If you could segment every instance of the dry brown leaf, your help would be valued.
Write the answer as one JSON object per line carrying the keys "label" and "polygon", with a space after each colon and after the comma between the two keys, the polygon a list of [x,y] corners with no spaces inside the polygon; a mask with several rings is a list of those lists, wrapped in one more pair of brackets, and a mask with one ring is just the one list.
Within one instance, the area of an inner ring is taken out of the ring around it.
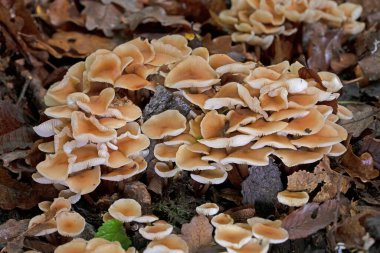
{"label": "dry brown leaf", "polygon": [[251,218],[255,216],[255,210],[253,206],[249,205],[244,205],[246,206],[242,206],[230,209],[224,212],[224,213],[228,214],[233,218],[234,222],[240,222],[244,223],[248,220],[247,219]]}
{"label": "dry brown leaf", "polygon": [[359,157],[353,153],[351,145],[349,145],[346,152],[342,157],[342,165],[345,166],[345,170],[351,177],[355,177],[359,178],[364,182],[366,182],[379,176],[379,171],[374,168],[374,162],[372,157],[370,153],[365,152]]}
{"label": "dry brown leaf", "polygon": [[68,0],[55,0],[50,4],[48,9],[47,10],[47,14],[49,18],[51,24],[55,26],[59,26],[63,24],[68,22],[72,22],[78,25],[83,26],[84,24],[84,19],[80,14],[75,4],[75,2]]}
{"label": "dry brown leaf", "polygon": [[321,204],[313,203],[309,203],[298,209],[290,213],[283,221],[283,227],[288,231],[289,235],[289,239],[293,240],[296,239],[304,238],[324,228],[334,221],[336,211],[338,207],[338,203],[337,200],[329,200]]}
{"label": "dry brown leaf", "polygon": [[364,130],[368,128],[374,130],[376,136],[380,135],[380,121],[379,123],[380,115],[380,109],[376,107],[370,105],[364,104],[357,105],[347,105],[347,107],[353,114],[353,118],[350,120],[341,120],[340,123],[347,131],[353,135],[353,137],[358,137]]}
{"label": "dry brown leaf", "polygon": [[9,102],[4,101],[0,101],[0,154],[7,153],[19,148],[26,148],[31,146],[36,137],[32,128],[26,125],[26,121],[24,117],[23,112],[21,108]]}
{"label": "dry brown leaf", "polygon": [[199,248],[204,246],[208,246],[213,240],[212,232],[213,234],[213,228],[208,219],[208,218],[202,215],[200,215],[192,218],[191,222],[182,225],[181,232],[183,238],[187,243],[190,249],[190,253],[196,253]]}
{"label": "dry brown leaf", "polygon": [[232,45],[232,40],[230,35],[220,36],[216,38],[212,39],[210,34],[207,34],[207,35],[203,37],[202,42],[204,47],[205,47],[209,50],[211,54],[227,54],[231,57],[237,60],[236,58],[244,58],[246,53],[246,49],[244,44],[241,43],[236,45]]}
{"label": "dry brown leaf", "polygon": [[131,182],[126,184],[124,188],[123,196],[134,199],[141,204],[142,208],[146,211],[150,208],[151,204],[151,197],[147,189],[147,186],[141,182],[137,181],[133,182]]}
{"label": "dry brown leaf", "polygon": [[11,219],[6,222],[0,225],[0,243],[5,243],[10,241],[26,231],[28,227],[29,221],[29,219],[19,220],[17,220]]}
{"label": "dry brown leaf", "polygon": [[380,139],[378,139],[368,136],[367,136],[363,138],[363,142],[359,153],[361,154],[365,152],[369,152],[372,156],[374,161],[374,164],[377,169],[380,169]]}
{"label": "dry brown leaf", "polygon": [[81,58],[85,57],[100,48],[110,50],[114,48],[116,44],[110,39],[90,34],[85,34],[77,32],[69,32],[59,31],[54,33],[52,37],[47,40],[47,44],[53,48],[58,54],[62,56],[66,56],[74,58]]}
{"label": "dry brown leaf", "polygon": [[303,79],[312,79],[316,82],[322,86],[323,86],[322,81],[320,77],[316,71],[312,69],[305,67],[303,67],[299,69],[298,72],[299,77]]}
{"label": "dry brown leaf", "polygon": [[125,22],[129,27],[130,30],[134,30],[141,24],[153,22],[159,22],[163,26],[182,26],[190,28],[190,23],[185,20],[183,16],[168,16],[164,8],[157,6],[148,6],[138,12],[132,14],[126,17]]}
{"label": "dry brown leaf", "polygon": [[7,170],[0,168],[0,208],[7,210],[13,209],[17,207],[23,209],[29,209],[35,206],[40,202],[44,200],[52,199],[57,196],[57,192],[53,186],[49,185],[44,185],[32,182],[31,184],[22,183],[12,178],[9,174]]}
{"label": "dry brown leaf", "polygon": [[322,187],[313,200],[315,202],[322,202],[334,198],[339,191],[345,194],[348,190],[350,185],[350,180],[346,177],[334,171],[330,167],[330,161],[328,157],[324,157],[316,167],[312,173],[304,171],[298,171],[289,176],[288,177],[288,181],[287,190],[294,191],[306,191],[310,193],[316,189],[320,183],[323,183]]}

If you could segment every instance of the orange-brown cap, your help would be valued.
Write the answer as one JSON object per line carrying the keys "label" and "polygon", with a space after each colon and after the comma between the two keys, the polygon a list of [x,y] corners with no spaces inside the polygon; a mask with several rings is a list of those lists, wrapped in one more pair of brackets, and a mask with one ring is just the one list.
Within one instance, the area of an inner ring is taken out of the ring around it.
{"label": "orange-brown cap", "polygon": [[145,239],[150,240],[158,240],[162,239],[167,236],[170,235],[173,230],[173,226],[165,222],[156,222],[152,225],[154,226],[145,226],[144,228],[140,228],[139,231],[139,232]]}
{"label": "orange-brown cap", "polygon": [[153,116],[149,119],[142,125],[141,129],[149,138],[154,139],[159,139],[168,136],[176,136],[182,133],[186,128],[186,118],[177,110],[168,110]]}
{"label": "orange-brown cap", "polygon": [[307,192],[293,192],[285,190],[284,191],[278,192],[277,197],[278,201],[283,204],[285,205],[292,206],[296,206],[296,207],[304,205],[308,202],[309,198],[309,196]]}
{"label": "orange-brown cap", "polygon": [[78,235],[83,232],[86,223],[84,218],[79,214],[75,212],[62,211],[57,214],[56,219],[58,233],[64,236],[68,236],[73,237]]}
{"label": "orange-brown cap", "polygon": [[119,199],[112,204],[108,210],[109,212],[114,218],[123,222],[130,222],[132,221],[136,218],[141,216],[142,214],[141,210],[141,206],[136,200],[132,199]]}
{"label": "orange-brown cap", "polygon": [[223,225],[216,227],[214,240],[220,245],[227,248],[236,248],[238,249],[242,247],[250,241],[252,236],[252,233],[241,227],[236,225],[230,224],[228,225]]}
{"label": "orange-brown cap", "polygon": [[162,239],[158,240],[154,240],[149,243],[144,251],[144,253],[155,253],[159,252],[176,253],[189,253],[189,249],[186,242],[180,237],[178,235],[172,234],[171,234]]}

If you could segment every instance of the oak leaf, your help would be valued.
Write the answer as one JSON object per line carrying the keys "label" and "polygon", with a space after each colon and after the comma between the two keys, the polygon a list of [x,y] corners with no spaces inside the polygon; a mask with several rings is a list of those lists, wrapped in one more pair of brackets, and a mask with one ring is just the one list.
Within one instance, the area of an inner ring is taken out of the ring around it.
{"label": "oak leaf", "polygon": [[187,243],[189,247],[191,253],[196,253],[198,249],[202,247],[207,246],[214,240],[212,235],[213,231],[213,228],[208,219],[204,215],[200,215],[192,218],[191,222],[182,225],[181,231],[182,237]]}

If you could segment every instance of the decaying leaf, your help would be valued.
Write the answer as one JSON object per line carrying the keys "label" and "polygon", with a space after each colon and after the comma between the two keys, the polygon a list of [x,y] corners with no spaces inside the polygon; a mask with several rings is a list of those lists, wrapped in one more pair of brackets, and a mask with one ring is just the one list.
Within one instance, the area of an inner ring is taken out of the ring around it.
{"label": "decaying leaf", "polygon": [[250,166],[249,171],[250,175],[243,181],[242,185],[242,189],[243,203],[253,205],[258,213],[268,212],[268,209],[272,208],[277,201],[277,193],[283,190],[283,186],[281,180],[281,173],[278,167],[274,162],[271,158],[268,166]]}
{"label": "decaying leaf", "polygon": [[205,47],[209,50],[211,54],[227,54],[231,57],[236,60],[240,60],[245,57],[246,50],[245,45],[241,43],[236,45],[232,45],[232,40],[230,35],[220,36],[216,38],[212,39],[210,34],[206,34],[208,35],[204,36],[202,42],[204,47]]}
{"label": "decaying leaf", "polygon": [[349,145],[346,152],[342,157],[342,163],[345,167],[345,171],[352,177],[356,177],[360,178],[363,182],[366,182],[379,176],[379,171],[374,168],[374,162],[372,157],[371,154],[366,152],[359,156],[355,155],[352,150],[352,147]]}
{"label": "decaying leaf", "polygon": [[364,104],[362,105],[347,105],[347,107],[353,114],[353,118],[350,120],[341,120],[339,124],[346,128],[349,133],[352,133],[353,137],[358,137],[364,130],[368,128],[374,130],[376,136],[380,134],[379,120],[380,118],[380,109],[376,107],[369,105]]}
{"label": "decaying leaf", "polygon": [[13,209],[17,207],[23,209],[29,209],[35,206],[40,202],[44,200],[52,199],[57,196],[57,192],[53,186],[40,184],[34,182],[30,184],[22,183],[13,178],[9,175],[7,170],[0,168],[0,208],[7,210]]}
{"label": "decaying leaf", "polygon": [[322,85],[322,81],[320,77],[316,71],[312,69],[305,67],[303,67],[298,70],[299,77],[305,79],[312,79],[319,84]]}
{"label": "decaying leaf", "polygon": [[228,214],[233,218],[234,222],[240,222],[244,223],[248,220],[247,219],[254,217],[256,212],[255,211],[254,207],[250,205],[244,205],[246,206],[242,206],[230,209],[224,212],[226,214]]}
{"label": "decaying leaf", "polygon": [[315,168],[313,172],[309,172],[302,170],[294,173],[288,177],[288,181],[287,190],[294,191],[306,191],[310,193],[316,189],[320,183],[323,183],[322,187],[313,200],[315,202],[322,202],[326,200],[331,199],[335,197],[338,191],[346,193],[349,188],[350,184],[350,180],[345,176],[341,175],[330,168],[330,161],[328,157],[324,157],[320,162]]}
{"label": "decaying leaf", "polygon": [[26,125],[26,121],[24,117],[23,112],[21,108],[11,103],[4,101],[0,101],[0,154],[6,153],[14,150],[18,148],[26,148],[31,146],[36,136],[32,128]]}
{"label": "decaying leaf", "polygon": [[213,240],[212,231],[213,233],[213,228],[208,219],[208,218],[202,215],[200,215],[192,218],[191,222],[182,225],[181,232],[183,238],[187,243],[190,249],[190,253],[196,253],[200,247],[208,246]]}
{"label": "decaying leaf", "polygon": [[29,219],[19,220],[17,220],[11,219],[6,222],[0,225],[0,241],[1,243],[5,243],[10,241],[26,231],[28,227],[29,221]]}
{"label": "decaying leaf", "polygon": [[368,136],[367,136],[363,138],[363,142],[359,153],[361,154],[365,152],[367,152],[371,154],[374,162],[375,167],[378,169],[380,169],[380,139],[378,139]]}
{"label": "decaying leaf", "polygon": [[49,6],[47,10],[47,14],[49,18],[50,23],[55,26],[59,26],[68,22],[72,22],[78,25],[84,26],[84,21],[83,16],[81,16],[75,4],[75,2],[67,0],[54,0]]}
{"label": "decaying leaf", "polygon": [[283,221],[283,227],[288,231],[289,235],[289,239],[293,240],[294,239],[304,238],[324,228],[334,221],[335,217],[336,209],[338,208],[338,204],[337,200],[329,200],[321,204],[313,203],[309,203],[302,207],[290,213]]}
{"label": "decaying leaf", "polygon": [[164,8],[157,6],[148,6],[138,12],[132,14],[126,17],[125,23],[128,25],[131,30],[134,30],[141,24],[152,22],[159,22],[163,26],[184,26],[190,28],[190,23],[185,20],[183,16],[168,16]]}

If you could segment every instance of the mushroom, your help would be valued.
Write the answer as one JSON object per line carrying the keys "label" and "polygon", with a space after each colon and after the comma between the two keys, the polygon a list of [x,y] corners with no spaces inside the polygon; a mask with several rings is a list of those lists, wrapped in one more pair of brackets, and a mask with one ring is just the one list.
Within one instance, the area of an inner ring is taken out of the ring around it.
{"label": "mushroom", "polygon": [[56,248],[54,252],[56,253],[81,252],[86,252],[86,247],[87,243],[84,239],[80,238],[76,238],[71,241],[65,244],[61,245]]}
{"label": "mushroom", "polygon": [[223,226],[226,225],[230,225],[234,223],[234,222],[233,218],[229,215],[224,213],[221,213],[215,216],[211,219],[211,224],[215,227]]}
{"label": "mushroom", "polygon": [[64,236],[69,236],[71,237],[76,236],[83,232],[86,223],[84,218],[79,214],[75,212],[74,212],[63,211],[58,213],[56,217],[56,221],[58,233]]}
{"label": "mushroom", "polygon": [[252,238],[244,245],[239,249],[233,248],[227,248],[227,252],[230,253],[264,253],[268,252],[269,248],[269,242],[265,240],[260,240],[253,238]]}
{"label": "mushroom", "polygon": [[309,196],[307,192],[291,192],[286,190],[281,192],[280,191],[277,195],[277,198],[279,202],[285,205],[290,206],[296,206],[296,207],[304,205],[308,202],[309,198]]}
{"label": "mushroom", "polygon": [[201,205],[197,207],[196,208],[196,212],[200,215],[211,216],[217,214],[219,210],[219,206],[217,204],[213,203],[206,203]]}
{"label": "mushroom", "polygon": [[215,169],[207,170],[203,170],[198,173],[200,174],[196,174],[192,173],[191,176],[192,179],[202,184],[220,184],[224,182],[227,178],[228,174],[224,169],[220,168],[213,168]]}
{"label": "mushroom", "polygon": [[281,160],[286,166],[291,167],[296,165],[303,164],[312,163],[321,159],[322,159],[323,155],[322,153],[314,152],[310,151],[296,150],[284,149],[280,149],[278,150],[274,150],[272,154],[276,156],[281,159]]}
{"label": "mushroom", "polygon": [[166,136],[176,136],[182,133],[186,128],[186,118],[177,110],[168,110],[153,116],[149,119],[142,125],[141,129],[149,138],[154,139],[158,139],[162,138]]}
{"label": "mushroom", "polygon": [[173,177],[180,171],[178,167],[176,166],[174,167],[171,163],[170,165],[166,163],[162,162],[157,162],[154,167],[154,169],[157,175],[158,175],[161,177],[165,178],[169,177]]}
{"label": "mushroom", "polygon": [[284,229],[280,227],[276,227],[268,225],[269,224],[260,223],[256,223],[252,225],[252,233],[256,238],[264,240],[268,240],[270,244],[277,244],[285,242],[289,237],[288,232]]}
{"label": "mushroom", "polygon": [[89,193],[96,189],[96,188],[100,183],[100,177],[101,171],[99,166],[97,166],[91,169],[84,170],[74,174],[67,178],[66,183],[72,192],[79,193],[82,195]]}
{"label": "mushroom", "polygon": [[176,154],[176,158],[175,160],[177,165],[180,169],[188,171],[201,170],[210,170],[214,169],[214,166],[211,166],[208,162],[201,159],[202,155],[198,153],[193,152],[188,149],[188,145],[181,145],[178,150]]}
{"label": "mushroom", "polygon": [[114,218],[123,222],[130,222],[134,220],[136,218],[141,216],[142,215],[141,208],[140,204],[135,200],[133,199],[119,199],[112,204],[108,210],[108,211]]}
{"label": "mushroom", "polygon": [[144,251],[144,253],[152,253],[163,252],[184,253],[188,253],[189,249],[186,243],[182,238],[177,235],[173,234],[171,234],[159,240],[154,240],[149,243]]}
{"label": "mushroom", "polygon": [[252,234],[251,232],[239,226],[231,224],[227,225],[223,225],[216,227],[214,240],[220,245],[227,248],[235,248],[239,249],[241,248],[251,240]]}
{"label": "mushroom", "polygon": [[221,163],[224,164],[234,163],[239,164],[246,164],[258,166],[264,166],[269,164],[269,155],[275,151],[271,148],[265,147],[264,148],[256,149],[245,148],[243,149],[239,149],[221,160]]}
{"label": "mushroom", "polygon": [[165,222],[159,221],[156,222],[152,225],[154,226],[145,226],[144,228],[140,228],[139,231],[139,232],[145,239],[150,240],[158,240],[162,239],[167,236],[170,235],[173,230],[173,226]]}

